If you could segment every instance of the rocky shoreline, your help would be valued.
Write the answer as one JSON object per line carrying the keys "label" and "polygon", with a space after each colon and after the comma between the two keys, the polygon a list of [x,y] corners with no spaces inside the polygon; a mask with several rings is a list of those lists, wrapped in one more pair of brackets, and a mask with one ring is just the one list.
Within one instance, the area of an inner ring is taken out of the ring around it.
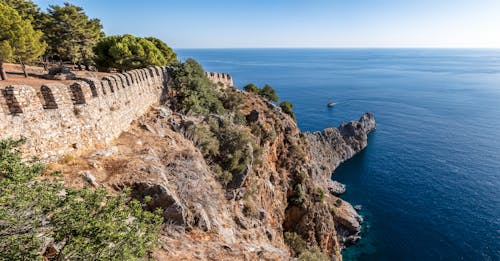
{"label": "rocky shoreline", "polygon": [[[372,113],[365,113],[359,120],[341,124],[338,128],[327,128],[320,132],[306,133],[307,140],[312,157],[313,167],[315,170],[313,180],[318,186],[326,187],[332,195],[337,196],[342,194],[347,190],[345,185],[331,179],[332,173],[339,165],[353,157],[368,145],[368,134],[376,129],[376,124],[375,119]],[[352,244],[360,239],[361,224],[364,220],[357,212],[355,208],[349,202],[341,201],[343,208],[343,214],[336,216],[339,225],[337,231],[340,237],[340,243],[344,246]]]}
{"label": "rocky shoreline", "polygon": [[[233,180],[226,186],[222,185],[188,132],[189,126],[200,124],[207,119],[202,116],[185,115],[171,110],[167,105],[160,104],[136,120],[129,129],[114,141],[114,147],[82,155],[68,166],[61,166],[67,186],[80,188],[89,185],[103,187],[118,191],[126,187],[132,188],[132,195],[140,200],[146,197],[152,198],[148,203],[149,209],[162,208],[166,227],[160,238],[161,246],[152,256],[158,260],[183,260],[187,259],[222,260],[234,259],[239,260],[289,260],[301,254],[287,242],[286,233],[293,233],[306,242],[308,251],[318,251],[332,260],[342,260],[341,249],[359,240],[362,218],[351,205],[337,196],[345,192],[345,186],[331,179],[332,172],[338,165],[352,157],[367,146],[367,134],[375,129],[375,119],[371,113],[364,114],[359,121],[354,121],[313,133],[301,133],[294,120],[266,100],[253,94],[237,91],[244,99],[244,103],[239,106],[239,112],[246,117],[246,123],[238,128],[248,128],[262,151],[258,161],[251,160],[246,170],[233,176]],[[218,119],[219,115],[211,115],[210,118]]]}

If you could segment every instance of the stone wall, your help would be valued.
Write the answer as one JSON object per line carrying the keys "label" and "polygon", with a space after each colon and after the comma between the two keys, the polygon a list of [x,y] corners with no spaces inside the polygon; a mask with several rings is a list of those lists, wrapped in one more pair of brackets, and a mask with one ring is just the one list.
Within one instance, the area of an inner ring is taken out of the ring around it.
{"label": "stone wall", "polygon": [[26,137],[27,143],[24,149],[28,155],[35,156],[45,159],[54,159],[63,155],[81,150],[105,145],[129,127],[132,121],[146,112],[151,105],[159,101],[167,85],[168,75],[166,67],[151,67],[143,69],[134,70],[121,74],[116,74],[98,79],[81,79],[70,86],[57,83],[45,84],[39,89],[24,85],[12,85],[1,89],[0,100],[0,139]]}
{"label": "stone wall", "polygon": [[213,82],[217,84],[219,83],[223,86],[221,87],[229,87],[233,86],[233,82],[232,77],[228,74],[224,73],[212,72],[206,72],[207,77]]}

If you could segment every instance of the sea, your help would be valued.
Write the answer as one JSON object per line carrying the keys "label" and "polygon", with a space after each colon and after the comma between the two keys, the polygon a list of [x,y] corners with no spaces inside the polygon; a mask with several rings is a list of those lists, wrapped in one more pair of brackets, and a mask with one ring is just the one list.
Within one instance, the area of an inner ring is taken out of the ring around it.
{"label": "sea", "polygon": [[[500,50],[492,49],[180,49],[176,50],[181,60],[194,57],[207,71],[226,72],[233,76],[235,85],[241,87],[248,83],[259,85],[269,84],[276,89],[280,98],[293,103],[299,127],[302,131],[314,132],[352,120],[357,120],[365,112],[373,112],[377,122],[377,129],[369,135],[368,148],[336,169],[331,178],[347,185],[347,192],[341,197],[355,205],[363,206],[360,212],[364,219],[362,238],[357,244],[342,251],[345,260],[500,260]],[[331,108],[325,106],[330,100],[337,104]]]}

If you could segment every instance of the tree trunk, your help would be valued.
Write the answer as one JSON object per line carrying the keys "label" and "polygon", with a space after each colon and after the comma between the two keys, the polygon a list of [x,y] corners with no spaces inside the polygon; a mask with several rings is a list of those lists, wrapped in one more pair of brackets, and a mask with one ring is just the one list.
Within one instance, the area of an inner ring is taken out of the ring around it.
{"label": "tree trunk", "polygon": [[25,78],[28,78],[28,75],[26,69],[26,65],[21,61],[20,61],[23,72]]}
{"label": "tree trunk", "polygon": [[3,59],[0,58],[0,79],[3,80],[7,80],[7,77],[3,67]]}

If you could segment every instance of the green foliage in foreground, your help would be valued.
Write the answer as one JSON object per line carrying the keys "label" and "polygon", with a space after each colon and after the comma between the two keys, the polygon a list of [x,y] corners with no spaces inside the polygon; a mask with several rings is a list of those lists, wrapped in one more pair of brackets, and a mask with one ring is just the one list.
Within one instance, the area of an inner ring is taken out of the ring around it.
{"label": "green foliage in foreground", "polygon": [[267,99],[271,101],[277,102],[279,101],[279,97],[278,97],[274,88],[267,84],[265,84],[263,88],[258,88],[254,83],[250,83],[243,87],[244,90],[248,92],[252,92],[261,96],[262,97]]}
{"label": "green foliage in foreground", "polygon": [[288,101],[284,101],[279,105],[283,112],[287,114],[292,117],[292,119],[296,120],[295,114],[293,110],[293,104],[290,102]]}
{"label": "green foliage in foreground", "polygon": [[87,189],[80,190],[63,188],[61,182],[42,180],[38,177],[44,170],[43,165],[35,162],[25,162],[21,160],[20,152],[16,148],[25,141],[0,140],[0,260],[40,260],[51,237],[54,241],[53,244],[57,250],[56,255],[51,257],[57,260],[131,260],[143,258],[154,248],[157,239],[162,218],[157,214],[142,210],[141,204],[135,200],[130,200],[126,193],[116,196],[110,194],[104,189],[91,190]]}

